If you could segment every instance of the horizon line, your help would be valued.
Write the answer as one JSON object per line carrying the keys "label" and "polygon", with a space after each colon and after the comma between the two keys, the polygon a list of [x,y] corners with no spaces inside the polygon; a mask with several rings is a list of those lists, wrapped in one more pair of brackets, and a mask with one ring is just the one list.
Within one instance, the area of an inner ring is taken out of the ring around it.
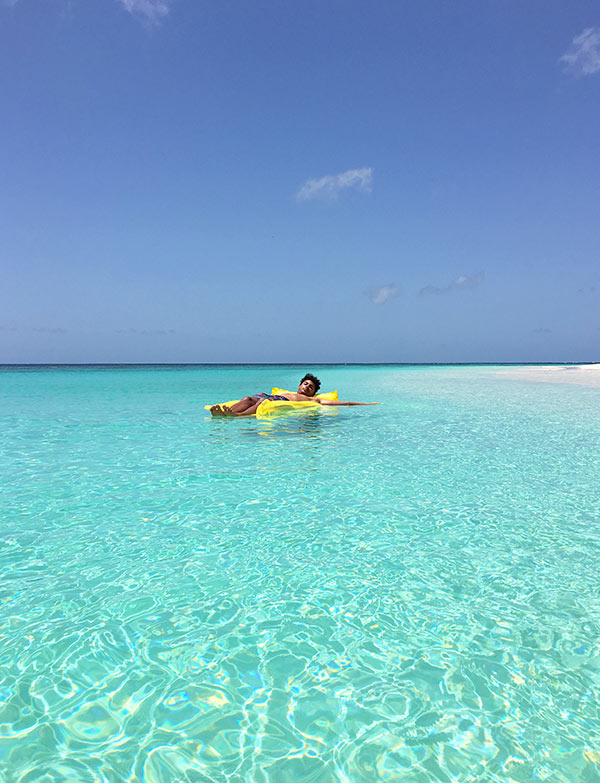
{"label": "horizon line", "polygon": [[382,366],[415,367],[446,367],[507,366],[524,366],[589,365],[600,364],[600,361],[568,361],[516,361],[466,362],[314,362],[164,362],[99,362],[89,363],[71,362],[59,363],[54,362],[42,363],[0,363],[0,369],[37,368],[154,368],[165,367],[169,368],[182,367],[299,367],[304,368],[308,366],[317,367]]}

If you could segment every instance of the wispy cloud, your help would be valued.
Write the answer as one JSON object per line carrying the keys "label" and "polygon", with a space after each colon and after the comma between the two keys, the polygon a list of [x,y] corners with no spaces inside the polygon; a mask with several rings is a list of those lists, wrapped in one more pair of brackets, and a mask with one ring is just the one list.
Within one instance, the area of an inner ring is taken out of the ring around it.
{"label": "wispy cloud", "polygon": [[551,334],[552,330],[548,328],[540,327],[541,328],[537,328],[533,329],[533,332],[537,334]]}
{"label": "wispy cloud", "polygon": [[382,305],[389,300],[397,296],[399,292],[399,288],[392,284],[388,284],[374,289],[370,292],[369,297],[371,302],[376,305]]}
{"label": "wispy cloud", "polygon": [[441,287],[429,285],[419,290],[419,296],[438,295],[447,294],[463,290],[473,289],[479,286],[483,280],[483,274],[474,274],[472,275],[460,275],[447,286]]}
{"label": "wispy cloud", "polygon": [[559,60],[565,64],[565,71],[574,75],[589,75],[600,72],[600,28],[591,27],[585,29],[582,33],[574,38],[570,48]]}
{"label": "wispy cloud", "polygon": [[[147,22],[154,24],[158,24],[162,19],[168,15],[171,6],[176,0],[117,0],[117,2],[131,14],[139,16]],[[16,5],[19,0],[0,0],[0,4],[12,7]]]}
{"label": "wispy cloud", "polygon": [[342,190],[353,189],[367,193],[371,192],[373,168],[362,168],[358,169],[352,169],[339,174],[325,176],[319,179],[308,179],[299,190],[296,195],[297,201],[304,201],[313,199],[330,200],[336,200]]}
{"label": "wispy cloud", "polygon": [[140,17],[150,24],[157,24],[168,15],[171,6],[175,0],[117,0],[129,13]]}
{"label": "wispy cloud", "polygon": [[139,329],[131,327],[126,329],[124,328],[115,329],[115,333],[120,334],[132,334],[151,335],[155,336],[164,335],[170,335],[175,334],[175,330],[171,328],[172,329]]}

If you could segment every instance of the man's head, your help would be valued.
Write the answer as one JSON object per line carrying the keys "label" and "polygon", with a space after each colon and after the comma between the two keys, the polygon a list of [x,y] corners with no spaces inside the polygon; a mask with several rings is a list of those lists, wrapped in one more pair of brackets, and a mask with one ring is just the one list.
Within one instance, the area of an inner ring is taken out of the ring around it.
{"label": "man's head", "polygon": [[302,379],[297,392],[311,397],[316,395],[319,390],[321,385],[320,380],[314,375],[308,372]]}

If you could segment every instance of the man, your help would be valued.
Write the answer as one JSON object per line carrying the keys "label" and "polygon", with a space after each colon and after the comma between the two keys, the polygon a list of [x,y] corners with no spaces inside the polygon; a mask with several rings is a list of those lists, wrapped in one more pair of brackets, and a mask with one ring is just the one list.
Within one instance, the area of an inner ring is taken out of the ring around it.
{"label": "man", "polygon": [[230,407],[223,405],[215,405],[210,408],[212,416],[246,416],[255,414],[260,404],[265,400],[285,400],[297,402],[308,401],[324,405],[373,405],[379,403],[363,403],[322,399],[315,397],[321,385],[319,378],[308,372],[301,380],[297,393],[287,392],[283,395],[272,395],[264,393],[260,393],[245,397]]}

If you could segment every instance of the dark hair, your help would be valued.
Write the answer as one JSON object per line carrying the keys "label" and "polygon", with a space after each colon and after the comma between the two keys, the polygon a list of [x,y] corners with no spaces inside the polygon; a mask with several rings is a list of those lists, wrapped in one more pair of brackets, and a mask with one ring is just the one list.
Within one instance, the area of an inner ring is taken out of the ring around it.
{"label": "dark hair", "polygon": [[308,373],[301,379],[300,383],[304,382],[305,380],[309,380],[313,382],[315,386],[315,394],[317,394],[320,388],[321,384],[320,380],[314,375],[310,373]]}

